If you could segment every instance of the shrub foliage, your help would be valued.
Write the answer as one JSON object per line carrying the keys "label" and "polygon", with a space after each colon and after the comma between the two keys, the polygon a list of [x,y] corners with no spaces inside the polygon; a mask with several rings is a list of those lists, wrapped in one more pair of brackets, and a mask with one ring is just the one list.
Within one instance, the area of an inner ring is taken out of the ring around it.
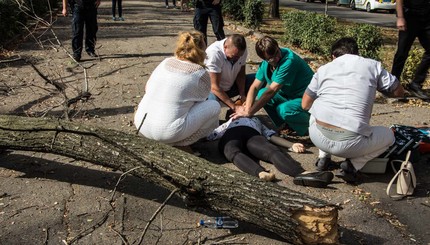
{"label": "shrub foliage", "polygon": [[323,55],[327,55],[330,49],[331,43],[337,38],[336,27],[336,19],[332,17],[319,14],[313,12],[299,11],[290,11],[283,15],[282,17],[285,29],[284,38],[286,41],[317,54]]}
{"label": "shrub foliage", "polygon": [[402,73],[401,78],[402,83],[407,83],[411,82],[414,77],[416,69],[417,69],[419,65],[424,54],[424,49],[420,48],[413,48],[409,53],[408,59],[407,59]]}
{"label": "shrub foliage", "polygon": [[223,1],[222,10],[224,15],[229,18],[236,21],[244,21],[245,18],[243,10],[243,6],[245,5],[245,0],[231,0],[227,1]]}
{"label": "shrub foliage", "polygon": [[264,10],[264,6],[262,0],[230,0],[228,1],[223,1],[223,14],[227,17],[231,19],[236,21],[243,22],[245,26],[255,29],[257,29],[261,26],[263,18]]}
{"label": "shrub foliage", "polygon": [[347,35],[353,37],[357,42],[359,48],[360,54],[362,56],[374,59],[379,60],[379,51],[383,43],[382,34],[380,28],[372,25],[366,24],[356,24],[351,28],[347,30]]}
{"label": "shrub foliage", "polygon": [[378,52],[382,45],[382,35],[379,28],[368,24],[355,24],[345,31],[340,25],[335,18],[312,12],[300,11],[291,11],[286,13],[282,17],[283,23],[285,28],[284,39],[291,44],[310,51],[317,54],[329,57],[332,43],[340,37],[350,36],[356,39],[362,56],[377,59],[379,59]]}
{"label": "shrub foliage", "polygon": [[261,25],[262,21],[263,21],[264,7],[262,0],[246,0],[244,10],[244,14],[245,18],[244,23],[246,26],[254,29],[258,29]]}

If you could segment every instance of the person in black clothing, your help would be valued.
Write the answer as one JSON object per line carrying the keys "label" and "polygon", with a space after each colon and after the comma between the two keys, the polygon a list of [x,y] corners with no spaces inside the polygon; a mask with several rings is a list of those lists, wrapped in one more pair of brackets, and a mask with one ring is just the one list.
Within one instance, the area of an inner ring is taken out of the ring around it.
{"label": "person in black clothing", "polygon": [[[117,20],[124,21],[124,18],[122,16],[122,0],[112,0],[112,20],[117,21]],[[117,19],[116,14],[116,4],[118,7],[118,16],[119,16]]]}
{"label": "person in black clothing", "polygon": [[[173,8],[177,8],[176,4],[176,0],[172,0]],[[168,1],[169,0],[165,0],[165,5],[167,9],[169,8]]]}
{"label": "person in black clothing", "polygon": [[85,46],[87,54],[92,57],[96,57],[99,56],[95,53],[96,35],[98,29],[97,20],[97,9],[100,4],[101,0],[63,0],[63,8],[62,12],[63,16],[68,16],[67,8],[67,4],[69,4],[73,14],[72,27],[73,34],[72,39],[73,58],[77,61],[80,61],[83,47],[84,25],[86,30],[85,41]]}
{"label": "person in black clothing", "polygon": [[397,22],[396,22],[399,33],[397,51],[394,57],[392,69],[391,73],[399,79],[402,72],[410,50],[414,40],[418,37],[419,41],[425,50],[422,60],[416,71],[415,76],[412,81],[407,87],[412,94],[424,100],[429,100],[430,98],[422,89],[422,86],[425,80],[430,64],[430,0],[396,0]]}
{"label": "person in black clothing", "polygon": [[209,18],[212,24],[213,31],[218,41],[225,38],[225,34],[223,29],[224,25],[221,8],[221,0],[196,0],[196,5],[194,18],[193,23],[194,21],[194,29],[202,32],[205,36],[205,40],[207,45],[207,30],[208,20]]}

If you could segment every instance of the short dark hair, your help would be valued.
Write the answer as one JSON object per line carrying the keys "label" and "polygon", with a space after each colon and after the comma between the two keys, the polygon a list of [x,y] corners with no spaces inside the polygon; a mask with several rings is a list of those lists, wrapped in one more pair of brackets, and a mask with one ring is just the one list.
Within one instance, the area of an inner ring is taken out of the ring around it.
{"label": "short dark hair", "polygon": [[237,34],[233,34],[229,37],[231,40],[231,42],[238,50],[243,51],[247,49],[246,41],[243,35]]}
{"label": "short dark hair", "polygon": [[341,56],[345,54],[351,54],[358,55],[359,53],[358,49],[358,45],[355,39],[350,37],[343,37],[345,38],[341,38],[334,43],[331,48],[331,54],[336,58]]}
{"label": "short dark hair", "polygon": [[276,53],[279,47],[277,41],[274,39],[268,36],[265,36],[260,39],[257,42],[255,46],[256,52],[259,57],[264,60],[266,55],[272,56],[273,55]]}

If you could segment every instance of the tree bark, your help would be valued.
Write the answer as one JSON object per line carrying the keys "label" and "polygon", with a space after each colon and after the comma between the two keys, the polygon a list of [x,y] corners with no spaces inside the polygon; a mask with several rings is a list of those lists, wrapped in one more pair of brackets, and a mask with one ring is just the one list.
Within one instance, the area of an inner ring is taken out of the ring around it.
{"label": "tree bark", "polygon": [[84,126],[77,123],[54,119],[32,118],[2,115],[0,119],[0,148],[7,149],[46,152],[62,155],[123,171],[138,167],[132,174],[139,177],[171,190],[179,188],[179,194],[187,204],[202,206],[253,224],[278,234],[290,242],[296,244],[333,244],[338,242],[338,208],[323,201],[272,183],[262,181],[252,176],[215,165],[203,159],[168,146],[139,136],[113,130],[90,126]]}
{"label": "tree bark", "polygon": [[280,19],[278,18],[280,18],[279,7],[279,0],[270,0],[269,16],[272,18]]}

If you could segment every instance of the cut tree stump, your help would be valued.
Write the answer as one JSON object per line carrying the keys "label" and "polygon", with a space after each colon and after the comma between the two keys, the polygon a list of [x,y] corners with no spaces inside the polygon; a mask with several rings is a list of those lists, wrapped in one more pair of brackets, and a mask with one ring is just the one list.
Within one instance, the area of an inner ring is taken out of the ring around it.
{"label": "cut tree stump", "polygon": [[272,183],[262,181],[252,176],[216,165],[206,160],[184,152],[170,146],[146,139],[140,136],[103,128],[83,125],[77,123],[55,119],[21,117],[6,115],[1,115],[0,120],[0,148],[52,153],[90,162],[95,164],[120,170],[124,172],[137,167],[131,174],[146,180],[170,190],[181,189],[178,193],[188,205],[197,205],[256,225],[279,235],[294,244],[333,244],[338,243],[338,207],[326,202]]}

